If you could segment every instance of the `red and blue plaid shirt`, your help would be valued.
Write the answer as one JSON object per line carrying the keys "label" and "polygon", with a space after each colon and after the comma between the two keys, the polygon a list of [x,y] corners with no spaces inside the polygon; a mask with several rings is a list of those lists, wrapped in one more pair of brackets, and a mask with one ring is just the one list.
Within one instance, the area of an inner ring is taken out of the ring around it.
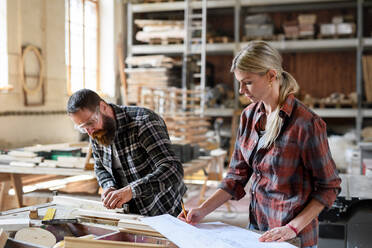
{"label": "red and blue plaid shirt", "polygon": [[[252,197],[251,204],[251,213],[253,213],[259,229],[263,231],[277,227],[284,226],[298,215],[313,198],[327,207],[331,207],[339,192],[341,180],[337,171],[329,149],[326,131],[326,125],[324,121],[300,102],[293,95],[289,95],[280,110],[279,115],[284,121],[279,136],[268,149],[262,148],[255,151],[261,128],[266,120],[264,107],[262,102],[249,105],[242,113],[234,151],[228,173],[219,187],[232,195],[234,200],[240,200],[246,193],[243,189],[251,177],[252,183],[250,193]],[[300,232],[301,246],[312,246],[317,244],[318,234],[318,220],[316,218]]]}

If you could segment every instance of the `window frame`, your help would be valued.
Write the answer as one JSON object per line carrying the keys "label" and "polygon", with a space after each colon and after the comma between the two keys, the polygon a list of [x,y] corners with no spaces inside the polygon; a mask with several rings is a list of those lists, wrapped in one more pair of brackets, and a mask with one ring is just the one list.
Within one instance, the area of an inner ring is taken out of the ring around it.
{"label": "window frame", "polygon": [[[0,59],[3,60],[0,64],[4,64],[5,67],[3,71],[0,67],[1,74],[5,75],[4,78],[0,78],[0,86],[0,91],[8,91],[13,89],[13,87],[9,82],[9,64],[8,47],[8,43],[7,38],[8,40],[7,26],[8,22],[7,21],[7,0],[1,0],[0,17],[0,24],[5,27],[4,28],[3,30],[0,26],[0,30],[4,31],[2,32],[1,32],[0,36],[3,37],[5,45],[2,41],[0,44],[1,48],[0,49],[3,53],[0,54]],[[5,82],[1,82],[3,80],[5,80]]]}
{"label": "window frame", "polygon": [[[100,76],[100,29],[99,0],[77,0],[82,2],[83,14],[82,18],[83,22],[82,24],[83,32],[82,36],[83,44],[83,88],[87,87],[86,86],[85,78],[86,68],[86,62],[85,49],[86,45],[85,40],[85,32],[86,28],[85,23],[85,2],[90,2],[96,4],[96,9],[97,31],[96,35],[97,39],[97,55],[96,78],[97,76],[96,83],[96,91],[101,93]],[[68,25],[68,40],[67,38],[68,44],[66,44],[68,47],[68,61],[66,61],[67,69],[67,93],[69,96],[73,94],[71,84],[71,67],[72,69],[71,60],[71,10],[70,12],[71,4],[71,0],[64,0],[67,2],[68,8],[64,11],[68,11],[68,20],[65,20],[65,25],[69,24]],[[65,33],[66,35],[66,30]]]}

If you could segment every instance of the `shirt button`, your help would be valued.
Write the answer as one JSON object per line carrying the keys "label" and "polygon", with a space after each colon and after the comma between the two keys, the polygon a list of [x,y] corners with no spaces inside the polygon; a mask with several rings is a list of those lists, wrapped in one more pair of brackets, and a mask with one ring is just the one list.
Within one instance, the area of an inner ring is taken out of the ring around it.
{"label": "shirt button", "polygon": [[257,177],[260,177],[261,174],[258,172],[256,174]]}
{"label": "shirt button", "polygon": [[256,194],[254,193],[256,192],[252,191],[252,195]]}

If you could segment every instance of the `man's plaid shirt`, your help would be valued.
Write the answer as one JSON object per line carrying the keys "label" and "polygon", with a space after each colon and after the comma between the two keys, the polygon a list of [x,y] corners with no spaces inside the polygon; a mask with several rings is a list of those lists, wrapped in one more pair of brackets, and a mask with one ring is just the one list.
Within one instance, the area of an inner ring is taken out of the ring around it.
{"label": "man's plaid shirt", "polygon": [[[235,200],[241,199],[245,194],[244,188],[251,177],[252,183],[250,193],[252,197],[251,204],[251,212],[254,216],[260,230],[264,231],[277,227],[284,226],[300,213],[311,199],[315,199],[329,208],[332,204],[340,190],[341,179],[339,177],[329,149],[326,130],[326,124],[316,115],[294,97],[289,95],[280,110],[279,116],[285,120],[278,137],[272,146],[267,149],[263,148],[254,153],[259,135],[257,131],[260,130],[265,112],[262,102],[249,105],[242,113],[234,151],[228,173],[220,187],[231,194]],[[318,237],[318,222],[317,217],[299,233],[302,247],[316,245]],[[248,161],[253,155],[252,164]]]}
{"label": "man's plaid shirt", "polygon": [[[125,186],[122,181],[127,182],[131,187],[135,204],[141,215],[152,216],[168,213],[172,215],[178,215],[181,210],[181,201],[182,197],[186,191],[186,187],[183,182],[183,169],[182,165],[171,149],[171,144],[165,123],[162,118],[152,111],[144,108],[136,107],[121,106],[110,104],[115,113],[117,129],[114,141],[122,167],[113,174],[112,165],[112,146],[103,146],[98,144],[95,140],[91,139],[94,161],[95,159],[95,173],[100,186],[104,189],[111,187],[121,188]],[[126,178],[119,182],[120,178]]]}

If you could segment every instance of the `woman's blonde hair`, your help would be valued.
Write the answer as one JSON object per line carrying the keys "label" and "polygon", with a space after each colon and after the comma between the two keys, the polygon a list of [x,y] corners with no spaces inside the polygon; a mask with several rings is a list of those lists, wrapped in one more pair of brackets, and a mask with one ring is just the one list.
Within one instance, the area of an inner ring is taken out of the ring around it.
{"label": "woman's blonde hair", "polygon": [[277,78],[279,82],[279,100],[277,109],[273,111],[267,119],[266,126],[266,131],[263,137],[264,141],[263,147],[267,148],[270,147],[279,135],[283,123],[283,119],[279,117],[279,110],[284,103],[288,95],[296,93],[299,89],[297,82],[291,74],[283,70],[282,65],[282,58],[278,51],[272,47],[267,42],[261,41],[251,41],[248,45],[239,52],[232,61],[231,72],[238,71],[254,73],[261,75],[265,75],[271,68],[277,72]]}

